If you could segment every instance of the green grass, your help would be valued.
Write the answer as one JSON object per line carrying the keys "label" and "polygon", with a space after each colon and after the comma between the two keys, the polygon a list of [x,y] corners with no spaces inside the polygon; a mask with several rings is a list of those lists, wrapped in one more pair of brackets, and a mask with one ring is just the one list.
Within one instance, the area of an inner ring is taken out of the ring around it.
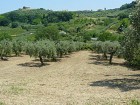
{"label": "green grass", "polygon": [[4,103],[0,101],[0,105],[6,105]]}
{"label": "green grass", "polygon": [[140,105],[140,101],[136,100],[131,100],[131,101],[130,105]]}
{"label": "green grass", "polygon": [[16,28],[4,27],[0,27],[0,35],[2,33],[6,33],[12,36],[16,36],[25,32],[26,31],[21,28]]}
{"label": "green grass", "polygon": [[10,94],[17,95],[22,93],[25,89],[19,86],[12,86],[6,91]]}

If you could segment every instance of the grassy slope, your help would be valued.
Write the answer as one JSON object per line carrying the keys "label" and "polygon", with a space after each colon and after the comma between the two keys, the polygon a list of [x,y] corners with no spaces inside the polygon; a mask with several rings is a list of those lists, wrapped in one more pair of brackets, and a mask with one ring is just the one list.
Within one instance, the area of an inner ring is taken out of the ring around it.
{"label": "grassy slope", "polygon": [[[76,11],[75,13],[80,15],[78,16],[77,16],[69,22],[53,23],[55,24],[63,26],[63,28],[67,31],[75,33],[77,28],[78,28],[79,26],[82,31],[86,30],[84,31],[90,31],[92,30],[97,32],[101,32],[107,30],[111,32],[115,32],[113,33],[117,32],[109,28],[114,25],[115,25],[116,22],[117,24],[117,16],[119,13],[130,13],[131,11],[131,9],[122,10],[116,9],[111,9],[113,10],[99,11]],[[0,27],[0,33],[1,33],[5,32],[11,34],[9,35],[16,36],[22,34],[30,33],[31,32],[27,32],[21,28],[14,28],[14,29],[7,27]],[[18,10],[14,11],[16,12],[23,15],[30,14],[46,14],[51,11],[47,10],[41,9],[30,9],[28,10]],[[116,16],[116,17],[115,17],[113,22],[105,26],[106,25],[101,24],[102,21],[104,21],[104,19],[108,19],[107,15],[108,16]],[[9,13],[4,13],[7,14]],[[118,26],[113,26],[116,27]]]}

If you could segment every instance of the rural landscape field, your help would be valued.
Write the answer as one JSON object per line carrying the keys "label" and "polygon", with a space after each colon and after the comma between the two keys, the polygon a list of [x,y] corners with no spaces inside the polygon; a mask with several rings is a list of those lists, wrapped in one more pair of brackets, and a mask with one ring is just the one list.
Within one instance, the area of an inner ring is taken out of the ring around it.
{"label": "rural landscape field", "polygon": [[119,7],[111,9],[106,8],[94,10],[53,10],[42,8],[33,9],[32,7],[24,6],[16,10],[0,13],[0,105],[140,105],[140,0],[132,1],[127,1]]}

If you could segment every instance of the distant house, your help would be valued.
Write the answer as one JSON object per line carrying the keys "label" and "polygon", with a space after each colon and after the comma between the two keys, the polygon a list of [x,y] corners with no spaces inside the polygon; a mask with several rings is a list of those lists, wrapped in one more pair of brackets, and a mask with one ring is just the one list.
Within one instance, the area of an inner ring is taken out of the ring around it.
{"label": "distant house", "polygon": [[23,9],[27,9],[26,10],[31,8],[29,7],[23,6],[22,10]]}

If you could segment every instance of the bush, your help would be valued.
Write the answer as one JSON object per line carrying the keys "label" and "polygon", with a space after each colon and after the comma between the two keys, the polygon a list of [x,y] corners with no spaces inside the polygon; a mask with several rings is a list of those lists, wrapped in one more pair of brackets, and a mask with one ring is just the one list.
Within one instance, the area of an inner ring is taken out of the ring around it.
{"label": "bush", "polygon": [[121,13],[119,14],[118,15],[118,19],[121,20],[125,18],[128,18],[129,16],[130,15],[125,13]]}
{"label": "bush", "polygon": [[53,26],[49,26],[44,28],[39,28],[37,31],[35,36],[36,40],[48,39],[51,40],[59,40],[59,29],[58,31],[57,27]]}
{"label": "bush", "polygon": [[19,26],[17,22],[13,22],[11,25],[11,28],[17,28]]}
{"label": "bush", "polygon": [[54,42],[45,40],[41,40],[43,41],[38,41],[33,43],[31,42],[26,43],[25,48],[26,55],[27,53],[30,57],[34,57],[37,58],[38,57],[40,59],[41,65],[44,65],[43,58],[51,58],[55,59],[56,57],[56,50]]}
{"label": "bush", "polygon": [[7,39],[5,40],[11,40],[13,38],[7,33],[1,33],[0,36],[0,41]]}
{"label": "bush", "polygon": [[0,26],[7,26],[11,23],[10,22],[8,19],[4,18],[2,19],[0,19]]}
{"label": "bush", "polygon": [[1,60],[6,60],[3,58],[8,56],[6,55],[10,55],[12,51],[12,43],[10,41],[6,40],[2,40],[1,42],[0,40],[0,54]]}
{"label": "bush", "polygon": [[132,27],[130,28],[129,29],[125,35],[125,37],[123,43],[124,53],[124,57],[128,62],[130,65],[136,66],[140,66],[140,22],[139,18],[140,14],[140,7],[138,6],[136,11],[131,17],[132,23]]}
{"label": "bush", "polygon": [[107,61],[107,54],[109,54],[110,55],[109,60],[109,64],[112,64],[112,59],[114,55],[118,52],[121,46],[120,46],[119,42],[115,41],[116,42],[104,41],[106,42],[99,41],[95,41],[93,45],[96,52],[101,53],[103,53],[103,59],[106,59]]}
{"label": "bush", "polygon": [[119,41],[119,39],[121,36],[117,34],[113,34],[109,32],[105,32],[101,33],[98,37],[98,40],[101,41]]}
{"label": "bush", "polygon": [[56,43],[57,55],[58,57],[62,57],[63,55],[77,51],[82,50],[86,48],[85,43],[81,42],[65,41],[60,41]]}
{"label": "bush", "polygon": [[17,38],[13,40],[12,43],[13,46],[12,47],[13,52],[17,55],[15,56],[19,56],[22,51],[24,50],[24,46],[26,42],[25,40],[20,38]]}

